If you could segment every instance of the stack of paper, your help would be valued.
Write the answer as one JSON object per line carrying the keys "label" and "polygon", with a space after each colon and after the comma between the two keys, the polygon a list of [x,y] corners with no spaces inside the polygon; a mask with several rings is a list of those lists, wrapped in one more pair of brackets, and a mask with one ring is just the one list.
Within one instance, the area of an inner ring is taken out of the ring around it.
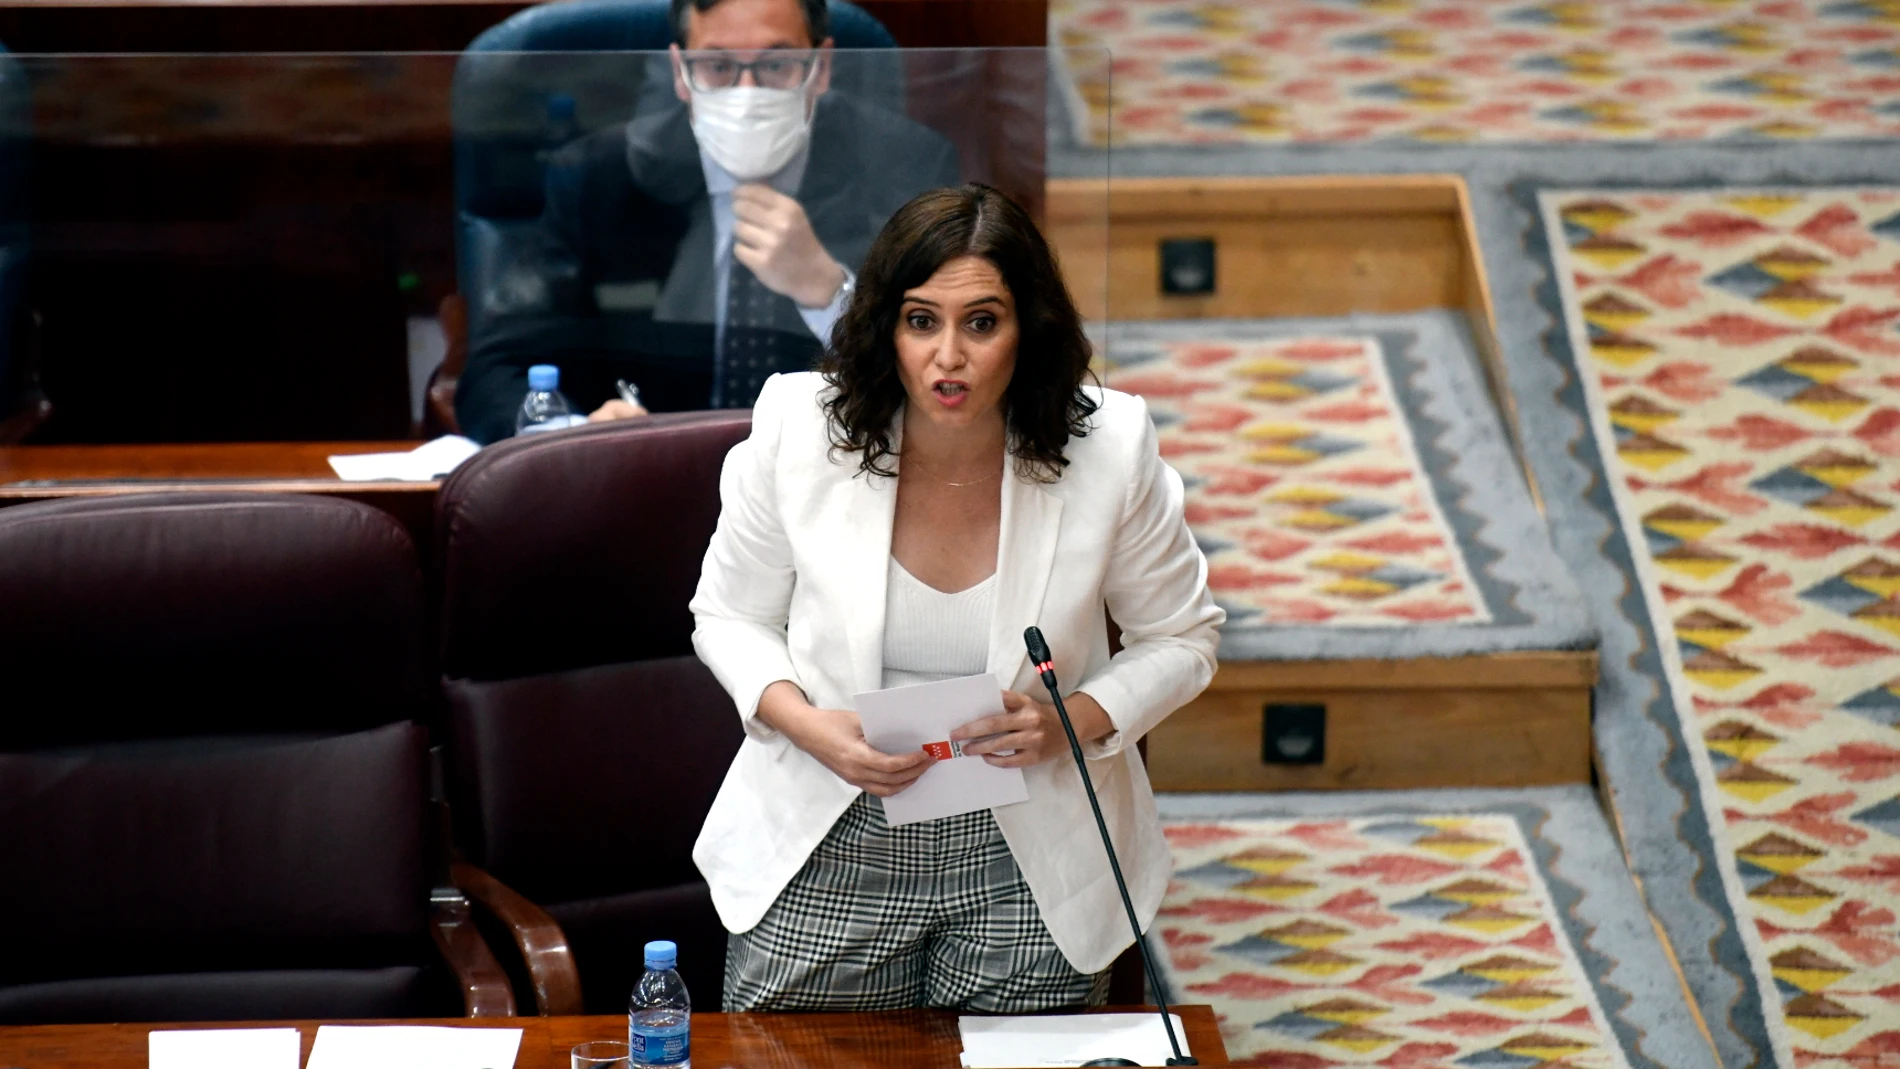
{"label": "stack of paper", "polygon": [[896,795],[881,799],[887,822],[893,827],[1027,801],[1027,788],[1021,769],[993,767],[979,756],[951,756],[947,740],[954,729],[1002,712],[1002,689],[991,675],[984,674],[859,694],[855,700],[865,740],[875,749],[888,754],[912,753],[922,748],[940,758],[922,776]]}
{"label": "stack of paper", "polygon": [[[959,1027],[963,1044],[961,1064],[965,1069],[1025,1069],[1042,1066],[1079,1066],[1088,1061],[1105,1058],[1126,1058],[1144,1066],[1165,1066],[1173,1051],[1158,1013],[1086,1014],[1056,1016],[990,1017],[959,1017]],[[1185,1047],[1185,1033],[1179,1017],[1170,1014],[1176,1034]]]}
{"label": "stack of paper", "polygon": [[301,1038],[297,1028],[263,1028],[255,1029],[171,1030],[150,1032],[148,1038],[148,1069],[298,1069],[301,1059]]}
{"label": "stack of paper", "polygon": [[445,435],[407,452],[331,455],[327,462],[343,481],[428,481],[446,475],[482,448],[469,438],[456,435]]}
{"label": "stack of paper", "polygon": [[324,1026],[319,1027],[307,1069],[513,1069],[523,1033],[521,1028],[420,1026]]}

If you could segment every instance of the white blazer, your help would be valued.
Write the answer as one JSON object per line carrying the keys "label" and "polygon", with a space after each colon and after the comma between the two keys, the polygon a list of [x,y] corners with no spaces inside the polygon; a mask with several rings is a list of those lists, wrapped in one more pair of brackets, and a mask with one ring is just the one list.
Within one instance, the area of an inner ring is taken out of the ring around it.
{"label": "white blazer", "polygon": [[[751,433],[725,459],[721,480],[722,511],[693,601],[695,650],[734,699],[747,736],[707,817],[693,852],[725,927],[739,933],[755,926],[859,792],[754,716],[763,690],[778,679],[795,682],[818,708],[854,709],[854,695],[879,688],[896,479],[862,475],[852,453],[832,457],[822,398],[826,385],[816,372],[772,376],[757,399]],[[1162,461],[1143,400],[1101,389],[1091,432],[1065,447],[1070,464],[1054,484],[1003,478],[995,610],[989,637],[988,669],[1004,686],[1033,696],[1042,692],[1021,640],[1025,626],[1039,625],[1050,645],[1063,692],[1086,691],[1106,710],[1116,730],[1084,747],[1092,777],[1143,927],[1154,918],[1172,870],[1144,767],[1133,743],[1210,683],[1224,612],[1210,599],[1205,562],[1184,521],[1182,479]],[[1029,800],[992,811],[1058,948],[1079,972],[1099,972],[1132,940],[1074,762],[1066,755],[1025,770]],[[1122,629],[1123,651],[1109,657],[1105,609]]]}

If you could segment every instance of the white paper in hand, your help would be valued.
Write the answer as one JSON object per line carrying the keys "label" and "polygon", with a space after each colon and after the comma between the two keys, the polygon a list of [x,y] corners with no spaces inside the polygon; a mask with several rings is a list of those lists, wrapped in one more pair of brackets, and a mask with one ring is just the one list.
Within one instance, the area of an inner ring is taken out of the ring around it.
{"label": "white paper in hand", "polygon": [[327,1026],[320,1026],[306,1069],[513,1069],[523,1032],[520,1028],[423,1026]]}
{"label": "white paper in hand", "polygon": [[150,1032],[148,1039],[148,1069],[297,1069],[301,1061],[301,1037],[297,1028],[263,1028],[255,1029],[168,1030]]}
{"label": "white paper in hand", "polygon": [[[1165,1066],[1173,1051],[1158,1013],[1084,1014],[1055,1016],[985,1017],[964,1016],[958,1019],[964,1049],[960,1060],[965,1069],[1023,1069],[1040,1066],[1078,1066],[1089,1060],[1114,1057],[1125,1058],[1144,1066]],[[1176,1035],[1185,1044],[1185,1031],[1178,1015],[1170,1015]]]}
{"label": "white paper in hand", "polygon": [[[902,754],[948,742],[951,731],[976,720],[1003,712],[1002,690],[991,675],[985,674],[858,694],[855,700],[866,742],[886,754]],[[1027,790],[1021,769],[993,767],[977,755],[936,760],[915,782],[894,796],[881,799],[887,822],[893,827],[1027,801]]]}

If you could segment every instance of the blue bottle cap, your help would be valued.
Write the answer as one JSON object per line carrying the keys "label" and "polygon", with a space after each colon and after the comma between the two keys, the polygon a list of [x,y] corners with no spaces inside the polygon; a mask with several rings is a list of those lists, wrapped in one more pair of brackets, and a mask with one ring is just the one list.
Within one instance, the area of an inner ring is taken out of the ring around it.
{"label": "blue bottle cap", "polygon": [[553,365],[540,364],[529,367],[528,375],[529,389],[536,391],[551,391],[559,388],[559,368]]}
{"label": "blue bottle cap", "polygon": [[677,962],[677,945],[671,941],[660,940],[646,943],[644,950],[646,969],[674,969]]}

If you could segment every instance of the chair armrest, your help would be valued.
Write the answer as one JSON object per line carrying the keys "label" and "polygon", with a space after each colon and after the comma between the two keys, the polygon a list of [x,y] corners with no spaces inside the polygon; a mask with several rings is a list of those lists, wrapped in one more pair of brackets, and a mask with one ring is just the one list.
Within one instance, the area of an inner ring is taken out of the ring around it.
{"label": "chair armrest", "polygon": [[508,928],[525,964],[534,989],[537,1013],[542,1016],[573,1016],[584,1012],[578,971],[564,932],[546,911],[478,867],[462,860],[450,866],[453,882]]}
{"label": "chair armrest", "polygon": [[431,897],[430,926],[433,939],[455,977],[463,997],[467,1017],[516,1017],[516,1005],[508,978],[492,952],[475,927],[469,899],[457,887],[436,888]]}

